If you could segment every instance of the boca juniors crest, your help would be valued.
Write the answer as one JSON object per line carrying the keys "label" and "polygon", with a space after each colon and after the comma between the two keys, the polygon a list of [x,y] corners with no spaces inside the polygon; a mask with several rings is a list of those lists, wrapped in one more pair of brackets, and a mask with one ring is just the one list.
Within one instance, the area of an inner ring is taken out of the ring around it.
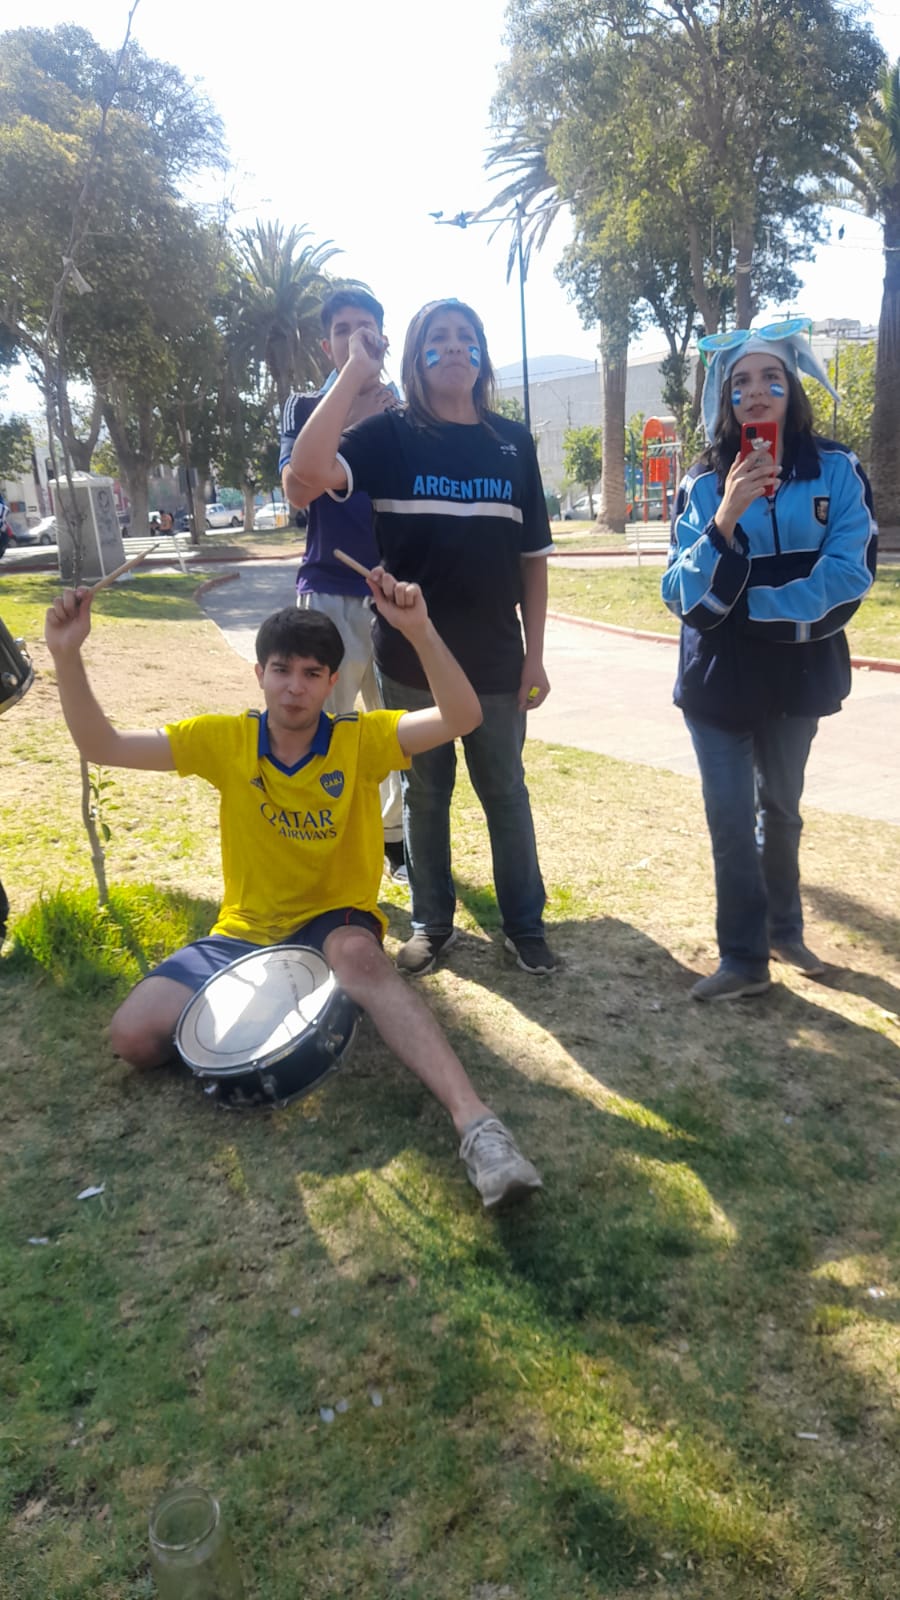
{"label": "boca juniors crest", "polygon": [[321,775],[320,782],[326,793],[333,798],[339,798],[343,791],[345,781],[343,771],[336,770]]}

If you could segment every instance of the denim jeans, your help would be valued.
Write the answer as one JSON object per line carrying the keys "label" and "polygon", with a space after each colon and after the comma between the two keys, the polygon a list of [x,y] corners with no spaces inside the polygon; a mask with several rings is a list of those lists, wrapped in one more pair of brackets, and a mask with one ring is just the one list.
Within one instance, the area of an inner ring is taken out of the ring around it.
{"label": "denim jeans", "polygon": [[[515,693],[480,696],[483,724],[462,739],[468,770],[488,823],[495,888],[505,934],[514,939],[542,934],[545,892],[537,857],[534,830],[522,761],[526,716],[518,708]],[[456,743],[450,742],[413,758],[410,770],[402,773],[404,841],[411,893],[413,927],[434,934],[448,933],[453,927],[456,895],[451,869],[450,808],[456,773]],[[419,710],[435,704],[429,691],[405,686],[379,672],[384,704],[390,709]]]}
{"label": "denim jeans", "polygon": [[807,759],[817,728],[817,718],[777,716],[752,733],[731,732],[686,715],[685,719],[698,761],[714,859],[717,902],[717,935],[722,966],[753,980],[767,976],[770,945],[802,941],[803,923],[799,883],[799,847],[802,824],[799,808]]}

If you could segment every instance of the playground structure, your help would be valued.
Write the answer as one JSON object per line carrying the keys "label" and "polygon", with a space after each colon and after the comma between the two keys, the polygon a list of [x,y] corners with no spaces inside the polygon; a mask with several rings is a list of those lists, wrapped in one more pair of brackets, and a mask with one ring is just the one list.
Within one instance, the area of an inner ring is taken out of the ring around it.
{"label": "playground structure", "polygon": [[641,493],[637,493],[635,462],[632,458],[632,520],[669,519],[671,504],[681,472],[678,442],[676,436],[675,418],[670,417],[648,417],[644,423],[642,431],[642,458]]}

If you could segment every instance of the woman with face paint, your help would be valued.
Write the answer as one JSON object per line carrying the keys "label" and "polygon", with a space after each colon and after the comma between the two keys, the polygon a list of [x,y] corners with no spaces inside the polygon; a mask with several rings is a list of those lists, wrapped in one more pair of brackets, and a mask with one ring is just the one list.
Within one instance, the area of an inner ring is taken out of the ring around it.
{"label": "woman with face paint", "polygon": [[[812,409],[798,379],[802,370],[834,392],[808,341],[809,324],[800,319],[700,339],[701,354],[708,368],[703,394],[703,417],[710,445],[681,482],[674,511],[669,561],[662,588],[664,602],[682,621],[675,703],[682,709],[698,760],[715,867],[719,967],[690,991],[699,1001],[730,1000],[768,990],[770,956],[812,978],[825,968],[805,943],[799,879],[800,807],[806,763],[819,718],[837,712],[851,687],[850,660],[844,628],[870,586],[875,574],[877,535],[868,480],[851,450],[812,433]],[[740,448],[773,432],[775,448]]]}
{"label": "woman with face paint", "polygon": [[[479,695],[483,724],[462,741],[467,765],[488,824],[495,887],[507,950],[526,973],[549,974],[556,964],[545,939],[543,917],[545,898],[522,762],[526,714],[541,704],[550,690],[542,659],[547,596],[546,560],[552,541],[534,445],[526,428],[492,412],[493,374],[483,326],[474,309],[453,298],[430,302],[412,318],[401,363],[406,405],[344,429],[353,399],[383,356],[383,345],[361,330],[350,340],[350,359],[297,438],[290,468],[313,495],[327,490],[337,497],[362,488],[372,500],[376,536],[383,563],[394,576],[421,584],[433,623],[462,666]],[[409,772],[401,775],[404,795],[404,835],[411,892],[413,935],[398,954],[398,967],[412,975],[425,975],[457,939],[450,842],[450,808],[456,773],[455,746],[446,745],[414,759]],[[375,662],[388,709],[419,709],[432,703],[418,662],[402,635],[374,619]]]}

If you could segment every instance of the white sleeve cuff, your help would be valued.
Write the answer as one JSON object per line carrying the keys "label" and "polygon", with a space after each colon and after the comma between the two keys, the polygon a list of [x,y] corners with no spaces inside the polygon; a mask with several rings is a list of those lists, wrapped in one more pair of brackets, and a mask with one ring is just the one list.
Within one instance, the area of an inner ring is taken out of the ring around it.
{"label": "white sleeve cuff", "polygon": [[348,480],[344,491],[328,489],[327,493],[334,500],[340,503],[346,501],[354,493],[353,476],[352,471],[348,463],[339,452],[336,456],[336,460],[344,469]]}

